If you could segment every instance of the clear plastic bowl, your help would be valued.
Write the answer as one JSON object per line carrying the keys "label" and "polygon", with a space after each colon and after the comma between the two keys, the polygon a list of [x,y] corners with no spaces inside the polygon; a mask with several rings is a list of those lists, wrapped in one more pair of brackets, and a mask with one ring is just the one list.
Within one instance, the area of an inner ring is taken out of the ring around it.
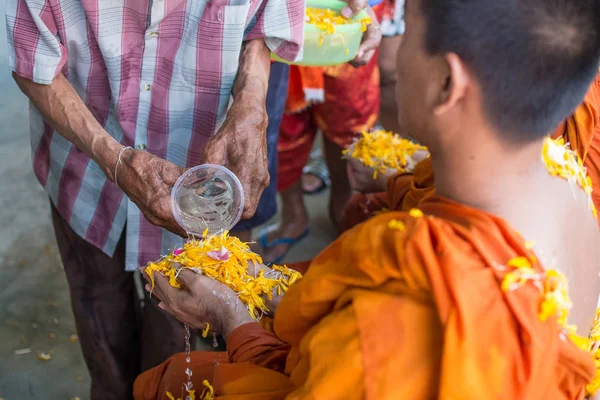
{"label": "clear plastic bowl", "polygon": [[189,169],[176,182],[171,194],[171,206],[174,217],[180,226],[190,235],[201,236],[206,229],[212,234],[231,229],[241,218],[244,202],[244,194],[242,186],[238,178],[229,170],[222,166],[209,164],[205,164]]}
{"label": "clear plastic bowl", "polygon": [[[358,22],[336,26],[336,32],[332,34],[327,34],[320,30],[313,24],[304,23],[303,55],[301,60],[294,62],[289,62],[280,58],[274,53],[271,54],[272,60],[294,65],[307,66],[326,66],[342,64],[350,61],[354,59],[360,45],[362,36],[362,25],[359,21],[369,16],[364,10],[352,18]],[[310,7],[324,9],[329,9],[340,12],[348,3],[337,0],[306,0],[306,7]],[[319,44],[321,35],[323,35],[323,44]]]}

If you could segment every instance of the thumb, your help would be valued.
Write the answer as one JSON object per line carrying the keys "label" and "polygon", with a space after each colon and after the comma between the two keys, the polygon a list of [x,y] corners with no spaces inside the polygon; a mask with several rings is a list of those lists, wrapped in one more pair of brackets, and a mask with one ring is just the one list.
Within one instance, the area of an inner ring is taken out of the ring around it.
{"label": "thumb", "polygon": [[209,141],[205,147],[204,152],[204,162],[210,164],[223,165],[226,159],[226,145],[217,135]]}
{"label": "thumb", "polygon": [[368,4],[367,0],[347,0],[347,5],[341,10],[341,14],[346,18],[350,18],[354,16],[367,7]]}

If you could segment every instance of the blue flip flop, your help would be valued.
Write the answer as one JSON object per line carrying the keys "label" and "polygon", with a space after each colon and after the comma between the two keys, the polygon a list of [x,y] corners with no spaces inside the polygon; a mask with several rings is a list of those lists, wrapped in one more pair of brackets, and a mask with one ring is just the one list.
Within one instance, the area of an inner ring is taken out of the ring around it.
{"label": "blue flip flop", "polygon": [[266,235],[267,237],[267,232],[265,229],[260,235],[260,243],[263,249],[267,250],[276,246],[281,245],[288,245],[287,249],[284,253],[270,264],[277,264],[283,260],[288,253],[296,244],[309,235],[310,231],[310,227],[307,227],[302,234],[295,238],[284,237],[268,241]]}

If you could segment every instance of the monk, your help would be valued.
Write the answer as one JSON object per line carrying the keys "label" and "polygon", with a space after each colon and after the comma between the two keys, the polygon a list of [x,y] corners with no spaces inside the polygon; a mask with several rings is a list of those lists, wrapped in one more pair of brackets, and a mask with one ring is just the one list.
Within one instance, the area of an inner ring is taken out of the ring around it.
{"label": "monk", "polygon": [[[345,231],[375,215],[379,212],[389,210],[402,210],[407,211],[417,206],[421,200],[435,192],[431,159],[425,159],[415,167],[414,171],[403,173],[396,173],[380,174],[376,179],[372,179],[373,173],[372,169],[362,166],[357,160],[351,160],[348,165],[350,183],[353,189],[361,193],[353,196],[344,211],[340,225],[340,230]],[[593,184],[594,189],[592,196],[596,208],[600,208],[600,73],[588,90],[583,102],[570,117],[557,128],[552,136],[556,139],[561,138],[581,157]]]}
{"label": "monk", "polygon": [[[210,385],[217,398],[228,399],[582,399],[595,371],[590,355],[575,345],[565,328],[568,303],[549,269],[560,269],[578,290],[570,292],[573,304],[568,323],[577,325],[579,334],[589,333],[600,288],[598,276],[600,253],[598,226],[588,207],[588,195],[562,178],[550,176],[540,157],[547,133],[568,117],[581,102],[596,73],[600,56],[600,10],[594,2],[567,0],[408,0],[406,4],[406,31],[398,53],[398,111],[403,130],[430,149],[436,194],[427,197],[411,212],[386,212],[346,232],[313,261],[304,277],[271,305],[275,321],[271,329],[263,328],[231,300],[235,295],[226,286],[186,270],[178,276],[186,290],[173,289],[164,277],[157,276],[154,292],[164,308],[192,327],[201,328],[206,323],[226,337],[228,353],[192,353],[189,364],[181,354],[138,377],[134,390],[136,400],[184,397],[185,369],[188,364],[197,396]],[[530,279],[511,280],[517,273],[529,274]]]}

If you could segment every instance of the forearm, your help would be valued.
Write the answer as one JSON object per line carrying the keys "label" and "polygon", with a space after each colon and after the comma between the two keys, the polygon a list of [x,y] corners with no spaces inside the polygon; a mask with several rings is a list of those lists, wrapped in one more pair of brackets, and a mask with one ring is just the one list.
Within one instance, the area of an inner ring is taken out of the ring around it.
{"label": "forearm", "polygon": [[119,150],[122,146],[104,130],[64,76],[60,73],[50,85],[42,85],[34,83],[13,73],[15,81],[24,94],[29,98],[45,119],[55,130],[98,164],[111,181],[114,176],[114,168],[116,164]]}
{"label": "forearm", "polygon": [[283,342],[272,333],[265,330],[257,322],[253,322],[237,327],[227,339],[227,346],[230,362],[235,363],[241,363],[248,362],[266,368],[283,373],[285,369],[286,360],[289,353],[290,347],[287,343]]}
{"label": "forearm", "polygon": [[270,69],[270,52],[262,39],[256,39],[244,43],[241,50],[238,73],[232,92],[234,100],[234,105],[241,104],[248,107],[252,107],[255,111],[266,112],[266,101]]}

